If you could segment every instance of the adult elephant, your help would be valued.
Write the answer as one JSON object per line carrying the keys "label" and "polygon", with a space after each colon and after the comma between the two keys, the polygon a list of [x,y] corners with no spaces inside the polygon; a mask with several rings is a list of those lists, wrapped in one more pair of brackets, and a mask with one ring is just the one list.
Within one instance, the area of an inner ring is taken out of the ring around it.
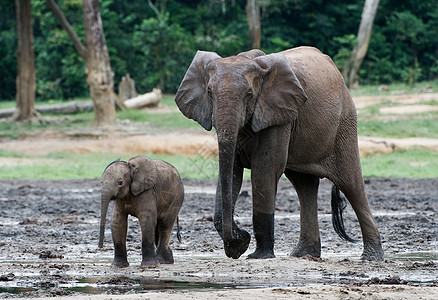
{"label": "adult elephant", "polygon": [[342,77],[331,59],[314,47],[300,47],[268,55],[259,50],[252,50],[235,56],[223,58],[212,52],[198,51],[187,71],[177,92],[175,100],[182,114],[196,121],[207,130],[216,129],[219,151],[219,174],[215,210],[215,227],[223,239],[226,256],[239,258],[248,248],[251,235],[239,228],[233,219],[234,206],[241,187],[244,168],[251,169],[253,204],[253,228],[256,240],[256,250],[248,258],[274,258],[274,202],[279,178],[284,173],[296,189],[300,203],[300,239],[290,255],[299,257],[307,254],[320,257],[321,247],[317,216],[317,195],[319,179],[325,177],[333,182],[332,204],[337,212],[334,216],[334,227],[347,239],[339,212],[340,189],[350,202],[360,223],[364,246],[362,259],[383,259],[380,237],[365,194],[358,149],[356,109]]}

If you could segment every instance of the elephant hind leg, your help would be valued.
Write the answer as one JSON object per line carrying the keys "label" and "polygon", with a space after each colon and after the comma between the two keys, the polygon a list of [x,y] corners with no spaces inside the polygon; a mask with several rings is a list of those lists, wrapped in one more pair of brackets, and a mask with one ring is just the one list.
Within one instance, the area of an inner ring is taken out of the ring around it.
{"label": "elephant hind leg", "polygon": [[164,223],[159,221],[157,225],[156,235],[157,237],[157,241],[156,258],[159,263],[164,264],[173,264],[174,260],[172,251],[169,246],[169,242],[173,226],[171,225],[172,223],[166,224],[169,222]]}
{"label": "elephant hind leg", "polygon": [[316,257],[321,257],[321,246],[318,222],[317,209],[317,196],[319,184],[319,178],[310,174],[298,173],[286,168],[285,173],[286,177],[291,181],[297,193],[300,204],[300,237],[298,243],[290,254],[290,256],[297,257],[301,257],[306,255],[310,255]]}
{"label": "elephant hind leg", "polygon": [[355,243],[359,241],[352,238],[347,234],[345,230],[343,216],[343,212],[347,205],[347,200],[340,193],[339,189],[333,183],[331,195],[332,217],[332,222],[335,232],[343,239],[350,242]]}
{"label": "elephant hind leg", "polygon": [[350,202],[359,222],[362,234],[364,249],[361,258],[364,260],[379,260],[383,259],[384,253],[381,243],[380,236],[371,211],[365,191],[364,182],[361,174],[358,175],[345,177],[341,180],[332,180],[333,183],[342,191],[349,202]]}

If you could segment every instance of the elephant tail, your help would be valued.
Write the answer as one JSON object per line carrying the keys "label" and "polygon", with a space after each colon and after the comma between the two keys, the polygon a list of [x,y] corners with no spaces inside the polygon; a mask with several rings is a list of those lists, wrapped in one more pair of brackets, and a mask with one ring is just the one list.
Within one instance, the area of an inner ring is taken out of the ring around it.
{"label": "elephant tail", "polygon": [[177,226],[177,238],[179,242],[180,244],[182,240],[180,230],[179,220],[179,216],[178,215],[176,220]]}
{"label": "elephant tail", "polygon": [[343,212],[347,205],[347,200],[340,193],[339,189],[333,184],[332,189],[331,197],[332,215],[332,222],[335,232],[343,239],[350,242],[354,243],[358,242],[358,240],[351,238],[345,231],[343,216]]}

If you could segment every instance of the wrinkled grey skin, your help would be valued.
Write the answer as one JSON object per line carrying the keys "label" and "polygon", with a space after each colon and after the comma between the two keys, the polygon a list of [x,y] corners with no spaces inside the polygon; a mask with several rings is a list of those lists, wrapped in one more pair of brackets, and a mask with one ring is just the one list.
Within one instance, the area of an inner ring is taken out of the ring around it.
{"label": "wrinkled grey skin", "polygon": [[330,58],[313,47],[300,47],[273,54],[265,55],[261,50],[252,50],[235,56],[223,58],[212,52],[198,51],[186,73],[178,90],[175,100],[182,113],[209,130],[214,126],[217,134],[219,150],[219,173],[215,211],[215,226],[224,242],[224,247],[227,257],[239,258],[247,249],[251,236],[233,221],[234,206],[241,187],[244,167],[250,169],[253,193],[253,227],[256,240],[256,250],[248,258],[274,258],[274,202],[279,178],[284,173],[296,189],[300,203],[300,239],[290,255],[298,257],[308,254],[320,257],[321,247],[317,216],[317,193],[320,178],[328,178],[343,192],[351,204],[358,218],[362,232],[364,247],[362,258],[372,260],[384,258],[380,237],[365,194],[358,149],[356,109],[341,75]]}
{"label": "wrinkled grey skin", "polygon": [[170,264],[174,262],[173,255],[169,245],[170,235],[184,198],[184,190],[182,182],[176,169],[168,163],[158,160],[152,160],[143,156],[136,156],[127,162],[119,161],[114,162],[107,167],[102,176],[101,207],[101,215],[99,247],[103,247],[104,231],[109,202],[115,200],[114,214],[112,220],[112,234],[114,245],[114,259],[112,265],[118,267],[125,267],[129,266],[126,249],[127,224],[128,214],[138,218],[142,234],[142,259],[141,268],[155,267],[159,263]]}

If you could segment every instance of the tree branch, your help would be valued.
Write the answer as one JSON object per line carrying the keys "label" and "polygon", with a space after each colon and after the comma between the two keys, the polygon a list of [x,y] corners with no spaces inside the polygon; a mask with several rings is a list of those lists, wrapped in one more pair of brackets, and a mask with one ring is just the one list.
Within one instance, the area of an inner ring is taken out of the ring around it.
{"label": "tree branch", "polygon": [[148,3],[149,5],[156,15],[160,23],[163,23],[163,19],[162,16],[158,10],[151,1],[152,0],[148,0]]}
{"label": "tree branch", "polygon": [[82,43],[74,30],[60,9],[54,0],[46,0],[48,6],[54,14],[57,19],[61,25],[68,34],[74,45],[80,56],[85,60],[87,59],[88,53],[87,49]]}

